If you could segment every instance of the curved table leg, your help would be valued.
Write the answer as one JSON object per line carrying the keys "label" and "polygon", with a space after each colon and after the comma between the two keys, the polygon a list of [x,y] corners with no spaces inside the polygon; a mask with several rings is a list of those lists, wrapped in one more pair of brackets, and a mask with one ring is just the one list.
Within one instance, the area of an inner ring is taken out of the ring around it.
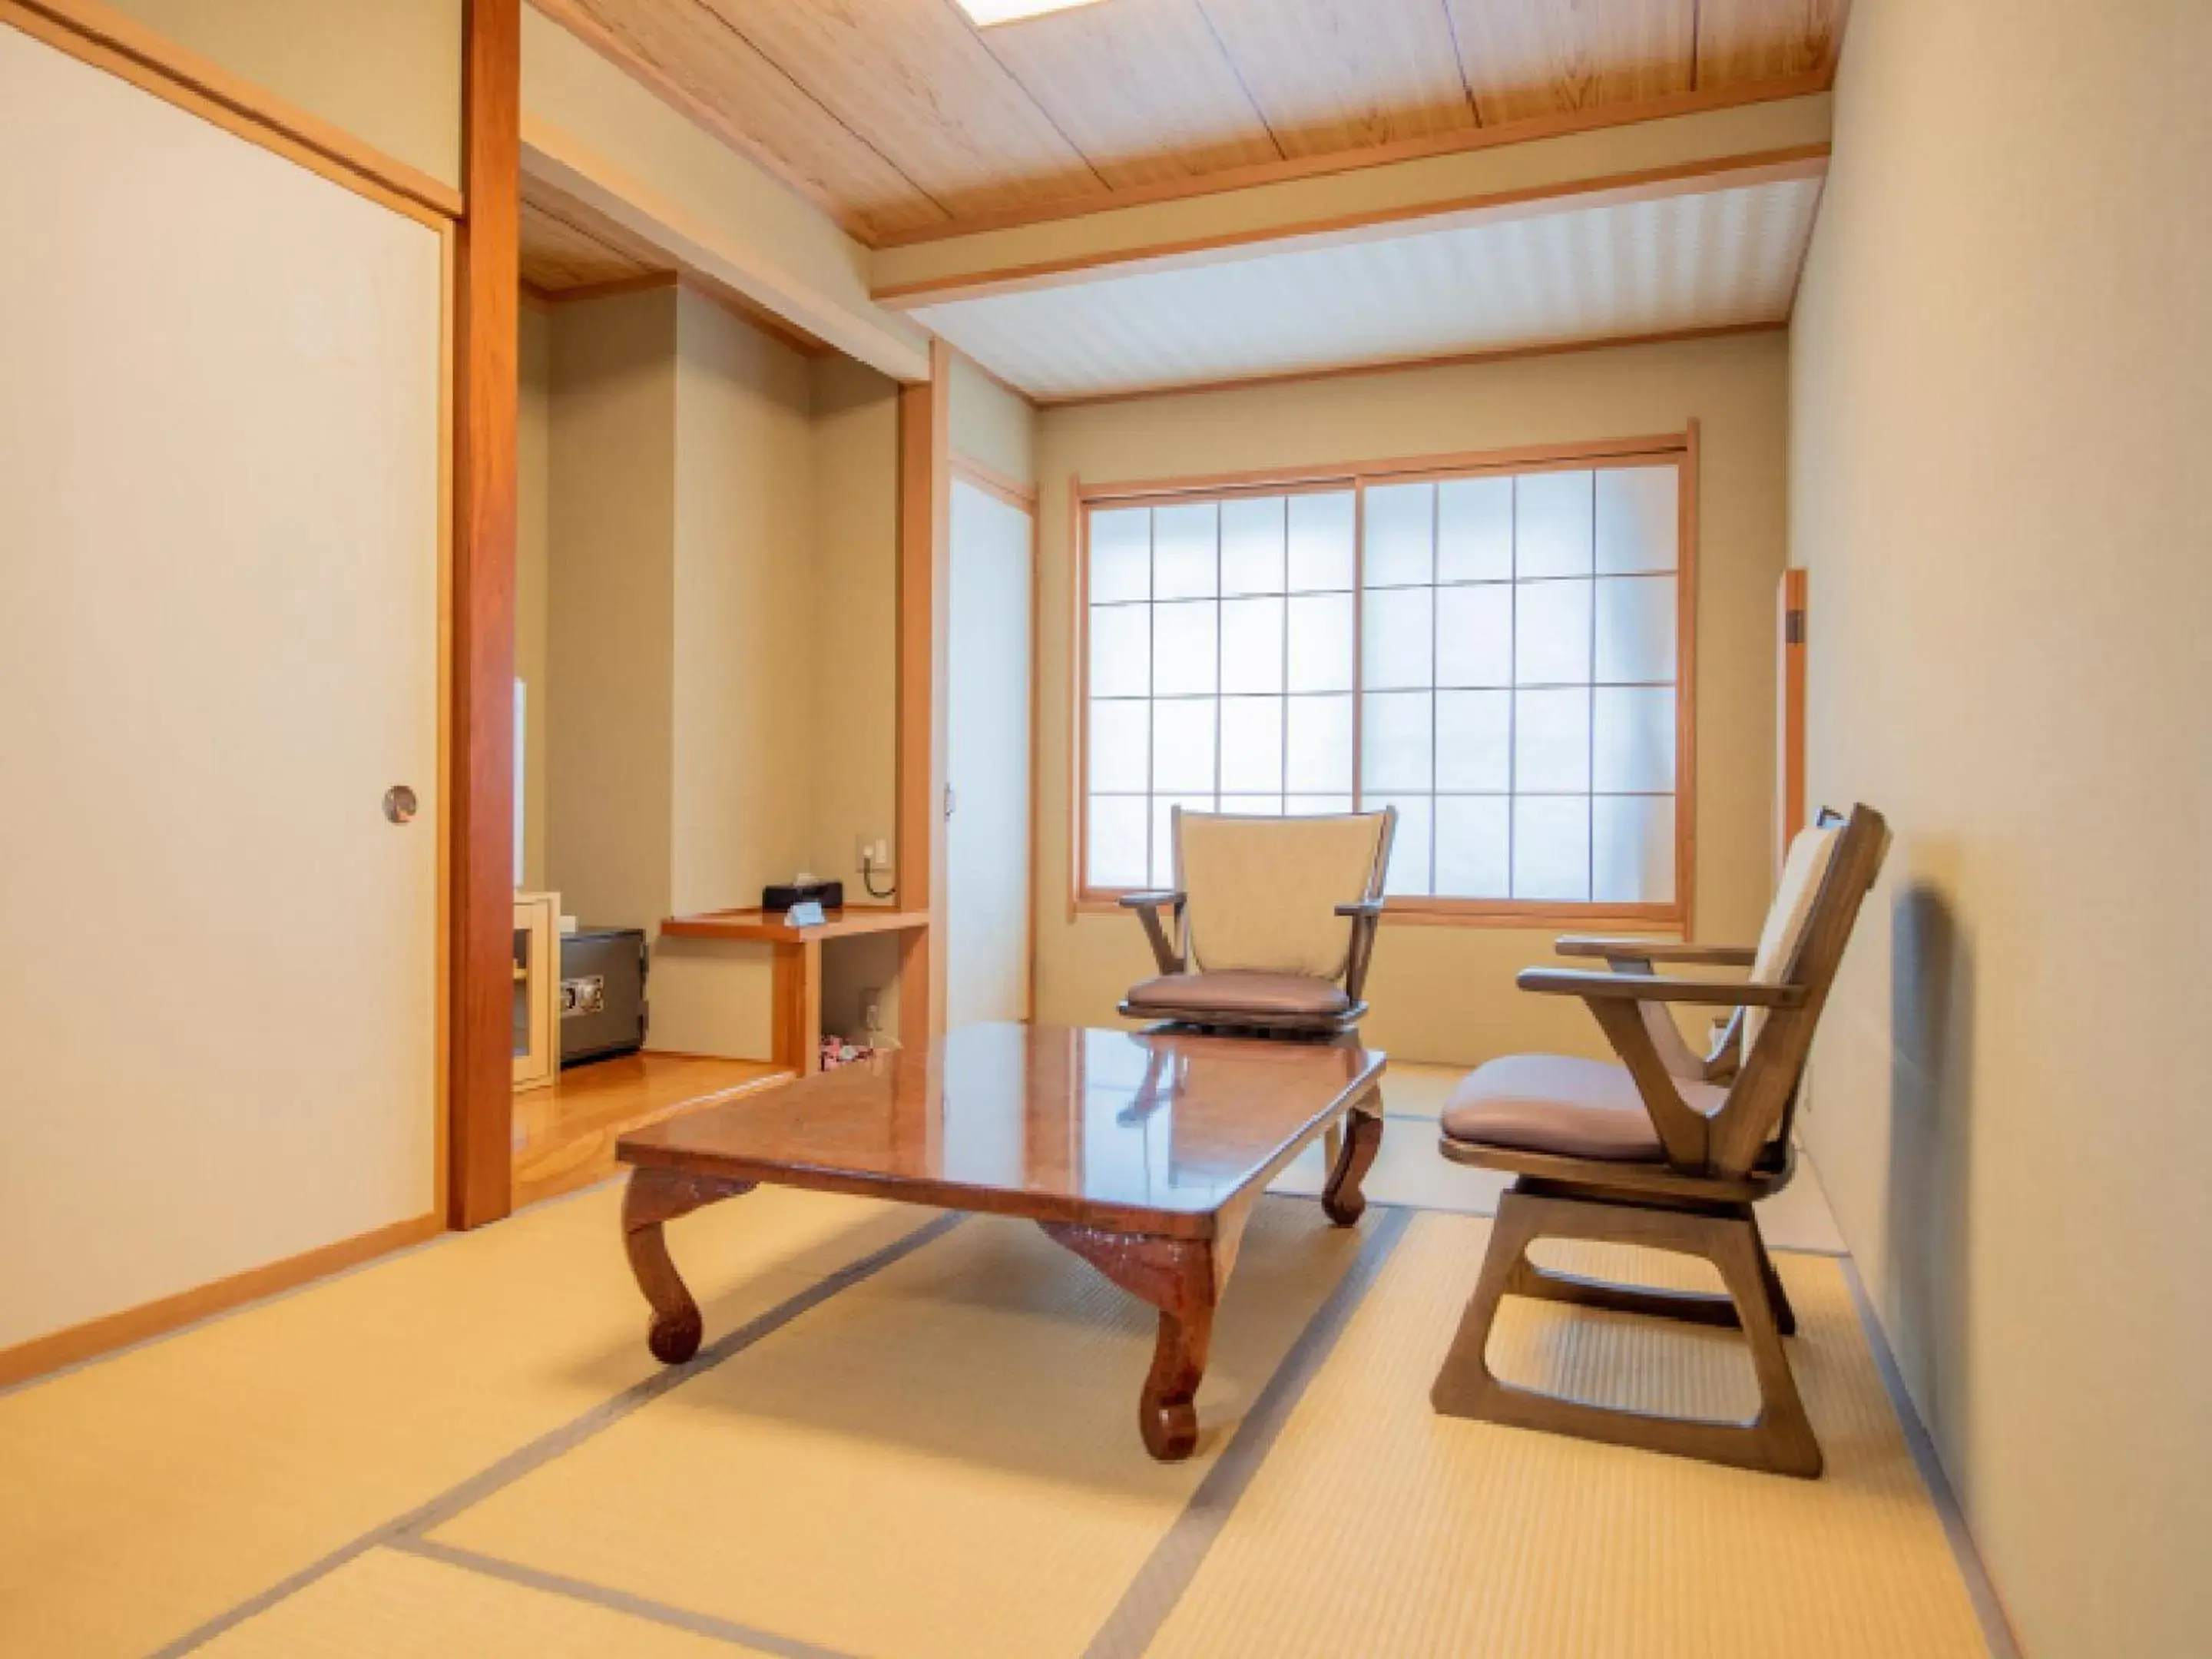
{"label": "curved table leg", "polygon": [[655,1357],[670,1364],[681,1364],[696,1354],[702,1337],[702,1316],[667,1252],[662,1224],[712,1202],[750,1191],[755,1183],[685,1174],[652,1167],[634,1168],[623,1197],[623,1219],[626,1251],[635,1280],[653,1309],[647,1345]]}
{"label": "curved table leg", "polygon": [[1382,1132],[1378,1096],[1370,1095],[1346,1112],[1341,1144],[1322,1194],[1322,1205],[1328,1218],[1338,1226],[1349,1226],[1359,1220],[1366,1205],[1361,1184],[1378,1151]]}
{"label": "curved table leg", "polygon": [[1160,1310],[1153,1360],[1139,1401],[1139,1425],[1146,1450],[1159,1462],[1180,1461],[1190,1455],[1198,1440],[1194,1397],[1206,1366],[1218,1284],[1234,1249],[1217,1254],[1216,1241],[1118,1233],[1072,1224],[1042,1223],[1043,1231],[1061,1245],[1090,1262],[1115,1284]]}

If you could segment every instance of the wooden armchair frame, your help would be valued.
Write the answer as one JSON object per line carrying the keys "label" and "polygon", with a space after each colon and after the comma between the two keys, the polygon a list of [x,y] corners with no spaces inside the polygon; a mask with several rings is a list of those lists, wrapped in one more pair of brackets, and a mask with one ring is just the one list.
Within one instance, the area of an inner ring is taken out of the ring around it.
{"label": "wooden armchair frame", "polygon": [[[1348,1001],[1346,1009],[1328,1016],[1265,1014],[1246,1010],[1224,1011],[1218,1018],[1181,1018],[1173,1023],[1211,1030],[1241,1030],[1287,1035],[1333,1036],[1352,1032],[1368,1009],[1363,993],[1384,906],[1381,890],[1395,839],[1397,815],[1395,806],[1382,809],[1382,828],[1363,895],[1357,900],[1335,904],[1333,914],[1351,922],[1351,934],[1340,982]],[[1161,976],[1189,972],[1191,943],[1187,917],[1188,894],[1179,888],[1121,894],[1118,905],[1138,915]],[[1125,1001],[1118,1011],[1129,1018],[1158,1018]],[[1170,831],[1180,847],[1182,806],[1170,811]],[[1161,911],[1170,912],[1170,922],[1164,926]]]}
{"label": "wooden armchair frame", "polygon": [[[1818,1475],[1823,1462],[1781,1342],[1796,1326],[1779,1277],[1760,1237],[1751,1203],[1785,1186],[1795,1170],[1790,1133],[1805,1059],[1863,900],[1878,874],[1889,837],[1881,815],[1862,805],[1844,821],[1824,812],[1821,825],[1844,824],[1781,982],[1771,985],[1660,975],[1656,965],[1750,966],[1756,953],[1745,948],[1574,938],[1559,941],[1561,954],[1605,958],[1609,972],[1535,968],[1517,977],[1525,992],[1581,997],[1627,1069],[1663,1150],[1659,1161],[1638,1162],[1569,1157],[1443,1137],[1443,1156],[1518,1176],[1500,1204],[1480,1279],[1431,1395],[1439,1412],[1808,1477]],[[1677,1419],[1571,1401],[1504,1384],[1490,1371],[1486,1350],[1500,1302],[1510,1294],[1740,1328],[1749,1346],[1763,1402],[1758,1416],[1742,1425]],[[1674,1292],[1597,1281],[1535,1267],[1525,1253],[1543,1237],[1630,1243],[1702,1256],[1719,1271],[1726,1294]],[[1699,1057],[1683,1042],[1666,1009],[1675,1002],[1739,1009],[1712,1054]],[[1726,1081],[1727,1095],[1710,1114],[1686,1102],[1677,1083]],[[1764,1010],[1764,1029],[1742,1053],[1745,1008]]]}

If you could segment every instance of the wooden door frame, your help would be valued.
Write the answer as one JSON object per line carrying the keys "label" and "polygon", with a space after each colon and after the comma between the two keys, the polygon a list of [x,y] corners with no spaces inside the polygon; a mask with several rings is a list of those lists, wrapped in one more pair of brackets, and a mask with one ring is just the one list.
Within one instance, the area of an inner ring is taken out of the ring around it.
{"label": "wooden door frame", "polygon": [[900,1042],[922,1047],[943,1030],[945,1006],[945,814],[948,674],[945,651],[950,604],[951,348],[942,340],[932,338],[929,380],[902,386],[899,396],[899,525],[896,690],[896,885],[900,909],[929,913],[927,927],[902,936]]}
{"label": "wooden door frame", "polygon": [[454,321],[453,544],[449,805],[449,930],[447,940],[448,1223],[461,1229],[503,1218],[511,1210],[512,1146],[513,749],[519,386],[521,0],[467,0],[465,15],[463,201]]}

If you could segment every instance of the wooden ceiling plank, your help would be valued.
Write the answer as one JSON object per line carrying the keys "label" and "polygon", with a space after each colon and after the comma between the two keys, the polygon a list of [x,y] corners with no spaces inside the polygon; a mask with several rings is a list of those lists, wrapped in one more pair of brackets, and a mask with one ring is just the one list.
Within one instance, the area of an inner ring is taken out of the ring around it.
{"label": "wooden ceiling plank", "polygon": [[[1106,185],[1082,154],[985,46],[951,0],[690,0],[691,4],[719,17],[805,91],[948,210],[959,214],[1105,192]],[[640,0],[596,0],[635,7]]]}
{"label": "wooden ceiling plank", "polygon": [[707,131],[772,173],[863,241],[946,222],[950,214],[895,164],[850,129],[723,21],[692,0],[531,0],[537,8]]}
{"label": "wooden ceiling plank", "polygon": [[1694,83],[1698,0],[1446,0],[1463,73],[1485,128],[1577,111],[1633,103],[1690,92]]}
{"label": "wooden ceiling plank", "polygon": [[1203,11],[1286,155],[1294,157],[1358,149],[1471,128],[1477,119],[1461,76],[1450,23],[1439,0],[1198,0]]}
{"label": "wooden ceiling plank", "polygon": [[1114,0],[1110,5],[1091,6],[978,32],[983,45],[1027,91],[1110,185],[1119,187],[1199,177],[1221,169],[1276,161],[1282,154],[1194,0]]}
{"label": "wooden ceiling plank", "polygon": [[523,281],[546,293],[556,295],[567,290],[643,275],[653,268],[603,243],[584,231],[526,199],[520,206],[520,262]]}
{"label": "wooden ceiling plank", "polygon": [[1817,74],[1832,78],[1849,0],[1698,0],[1696,47],[1698,85],[1714,88],[1791,76]]}

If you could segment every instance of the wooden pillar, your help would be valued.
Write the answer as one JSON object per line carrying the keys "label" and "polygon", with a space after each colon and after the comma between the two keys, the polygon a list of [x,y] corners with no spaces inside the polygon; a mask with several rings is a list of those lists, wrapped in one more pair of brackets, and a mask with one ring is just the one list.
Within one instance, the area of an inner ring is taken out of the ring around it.
{"label": "wooden pillar", "polygon": [[951,352],[943,341],[931,342],[929,381],[902,387],[900,397],[900,513],[897,694],[896,889],[902,910],[929,913],[929,926],[902,937],[900,1042],[921,1048],[943,1028],[945,963],[944,891],[945,771],[948,685],[945,653],[949,617],[950,453],[949,404]]}
{"label": "wooden pillar", "polygon": [[520,274],[519,270],[520,0],[468,0],[465,13],[463,217],[460,223],[453,344],[453,534],[448,977],[449,1222],[469,1228],[505,1216],[510,1209],[512,1100],[513,718]]}

